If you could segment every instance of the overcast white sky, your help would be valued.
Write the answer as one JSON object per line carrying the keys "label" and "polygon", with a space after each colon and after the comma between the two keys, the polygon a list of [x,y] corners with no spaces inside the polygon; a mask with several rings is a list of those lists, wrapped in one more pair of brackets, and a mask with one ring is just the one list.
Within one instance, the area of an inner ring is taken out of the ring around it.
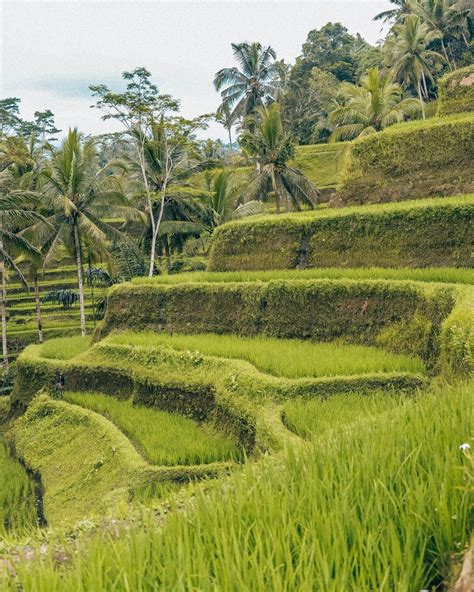
{"label": "overcast white sky", "polygon": [[[387,0],[334,0],[303,2],[296,1],[232,2],[224,0],[211,2],[194,1],[172,2],[131,0],[127,1],[3,1],[1,5],[1,97],[16,96],[22,98],[22,116],[31,119],[35,110],[51,109],[55,113],[57,126],[64,130],[77,125],[84,133],[101,133],[115,130],[113,122],[101,122],[99,111],[89,108],[92,103],[88,84],[104,82],[116,90],[122,88],[120,72],[143,65],[151,71],[160,90],[181,99],[182,113],[188,117],[214,111],[220,102],[212,84],[213,75],[220,68],[233,65],[230,42],[255,41],[272,45],[277,52],[277,56],[291,63],[301,52],[301,47],[310,29],[319,28],[329,21],[343,23],[353,35],[357,32],[373,44],[383,36],[380,23],[372,20],[373,16],[390,6]],[[212,124],[206,135],[225,139],[226,135],[220,125]]]}

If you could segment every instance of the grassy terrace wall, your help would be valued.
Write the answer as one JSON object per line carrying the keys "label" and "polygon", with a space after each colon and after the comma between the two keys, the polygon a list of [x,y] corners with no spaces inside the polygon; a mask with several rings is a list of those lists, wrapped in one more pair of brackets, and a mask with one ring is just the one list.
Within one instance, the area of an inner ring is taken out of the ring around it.
{"label": "grassy terrace wall", "polygon": [[474,192],[474,170],[472,166],[472,155],[474,151],[474,113],[441,118],[437,118],[395,125],[382,132],[353,141],[338,190],[338,199],[345,204],[377,203],[432,196],[441,196]]}
{"label": "grassy terrace wall", "polygon": [[474,64],[465,68],[460,69],[446,75],[438,81],[439,94],[438,109],[438,115],[443,116],[463,112],[474,111]]}
{"label": "grassy terrace wall", "polygon": [[474,194],[440,200],[432,199],[394,204],[336,209],[325,209],[297,214],[277,215],[244,220],[223,225],[215,231],[208,269],[215,271],[339,267],[435,267],[439,266],[474,267],[473,249],[474,245]]}
{"label": "grassy terrace wall", "polygon": [[161,467],[150,465],[141,457],[127,437],[109,421],[100,415],[83,408],[50,398],[43,394],[34,399],[22,417],[17,420],[6,435],[8,441],[24,464],[37,474],[41,475],[45,516],[51,526],[72,525],[79,519],[96,514],[105,514],[118,505],[126,503],[134,494],[144,487],[158,487],[161,483],[180,482],[207,476],[213,477],[229,468],[229,463],[215,463],[199,466],[173,467]]}
{"label": "grassy terrace wall", "polygon": [[265,282],[220,283],[195,283],[176,285],[148,284],[125,284],[112,288],[109,293],[107,311],[100,334],[102,336],[114,330],[124,330],[130,327],[184,333],[212,332],[245,335],[263,334],[274,337],[311,339],[315,341],[327,341],[341,338],[347,342],[368,345],[380,345],[400,353],[415,353],[428,362],[438,355],[438,333],[442,322],[452,309],[455,294],[451,288],[407,282],[336,280],[276,280]]}

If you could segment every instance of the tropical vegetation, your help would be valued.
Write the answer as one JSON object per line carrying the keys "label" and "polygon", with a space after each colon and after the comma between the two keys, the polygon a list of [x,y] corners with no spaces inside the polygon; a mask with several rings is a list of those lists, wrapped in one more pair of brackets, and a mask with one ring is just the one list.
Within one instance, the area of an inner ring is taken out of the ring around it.
{"label": "tropical vegetation", "polygon": [[[291,64],[258,40],[231,43],[233,57],[207,82],[216,92],[216,111],[185,118],[179,100],[158,88],[150,71],[142,66],[122,72],[121,85],[91,84],[95,113],[115,131],[90,137],[77,129],[59,130],[51,110],[36,111],[27,121],[18,96],[0,100],[0,306],[3,368],[0,395],[0,590],[73,592],[226,590],[271,591],[472,590],[469,568],[472,555],[474,311],[474,180],[470,161],[474,123],[473,11],[467,0],[392,0],[390,9],[374,17],[384,23],[385,38],[374,46],[338,22],[310,30],[299,55]],[[209,124],[224,126],[223,139],[210,139]]]}

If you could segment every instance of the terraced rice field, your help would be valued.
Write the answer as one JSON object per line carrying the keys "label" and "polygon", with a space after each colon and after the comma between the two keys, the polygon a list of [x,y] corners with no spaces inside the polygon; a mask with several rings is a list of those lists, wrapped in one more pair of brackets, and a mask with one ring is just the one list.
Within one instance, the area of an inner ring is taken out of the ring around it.
{"label": "terraced rice field", "polygon": [[392,372],[399,371],[424,373],[424,366],[420,359],[413,356],[397,355],[372,347],[346,345],[335,343],[316,343],[300,340],[292,340],[263,337],[240,337],[232,335],[203,334],[187,335],[144,332],[140,333],[126,332],[109,337],[111,343],[152,347],[166,345],[179,350],[195,350],[207,355],[245,360],[253,364],[261,371],[278,376],[296,378],[362,374],[374,372]]}
{"label": "terraced rice field", "polygon": [[38,520],[36,506],[35,485],[23,466],[10,454],[0,432],[0,537],[15,534],[25,534],[36,526]]}
{"label": "terraced rice field", "polygon": [[176,465],[190,465],[211,463],[216,461],[241,460],[242,454],[235,442],[205,426],[200,426],[192,420],[180,415],[165,412],[147,407],[133,405],[131,401],[121,401],[105,394],[85,392],[80,393],[68,392],[64,394],[66,401],[102,414],[119,428],[129,438],[146,460],[153,464],[169,466]]}

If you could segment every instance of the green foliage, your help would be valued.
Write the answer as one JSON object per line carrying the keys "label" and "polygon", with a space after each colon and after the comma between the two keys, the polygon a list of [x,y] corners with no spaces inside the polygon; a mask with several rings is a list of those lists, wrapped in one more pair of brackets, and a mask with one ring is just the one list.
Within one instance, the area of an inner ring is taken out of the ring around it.
{"label": "green foliage", "polygon": [[469,375],[474,372],[474,289],[470,288],[465,288],[461,293],[457,303],[443,325],[443,329],[441,335],[441,367],[447,373],[453,375]]}
{"label": "green foliage", "polygon": [[365,373],[406,371],[423,374],[424,368],[419,359],[406,356],[397,356],[372,348],[361,346],[352,346],[333,343],[318,344],[299,340],[285,340],[266,337],[241,337],[230,335],[202,334],[195,335],[144,333],[132,333],[127,332],[112,336],[113,342],[126,345],[145,345],[149,346],[166,345],[179,350],[196,350],[205,355],[246,360],[262,371],[277,376],[294,378],[365,374]]}
{"label": "green foliage", "polygon": [[[266,282],[220,283],[211,282],[170,285],[153,284],[116,286],[110,292],[107,312],[100,333],[104,335],[116,329],[125,330],[129,328],[163,330],[172,333],[229,333],[249,336],[263,334],[271,337],[309,339],[316,341],[330,341],[340,338],[348,343],[375,345],[380,332],[395,323],[410,323],[415,314],[429,322],[431,327],[429,343],[420,344],[419,355],[424,359],[430,359],[437,354],[436,334],[443,319],[450,312],[453,302],[453,295],[449,288],[434,287],[408,282],[336,280],[316,280],[271,280]],[[412,352],[413,344],[405,341],[405,352]]]}
{"label": "green foliage", "polygon": [[255,158],[259,165],[255,178],[244,193],[245,201],[257,200],[267,198],[270,191],[274,192],[277,213],[283,204],[287,210],[292,209],[300,210],[302,204],[313,209],[317,201],[318,191],[312,182],[303,175],[300,171],[289,166],[288,161],[295,155],[294,140],[284,129],[279,104],[273,103],[269,106],[258,110],[258,117],[253,121],[253,125],[241,135],[240,143],[246,153]]}
{"label": "green foliage", "polygon": [[438,116],[444,116],[456,113],[474,111],[474,64],[465,68],[460,69],[446,75],[438,81],[439,94],[438,111]]}
{"label": "green foliage", "polygon": [[278,80],[279,70],[278,65],[275,61],[277,52],[270,46],[263,47],[259,42],[250,43],[231,43],[234,57],[239,67],[229,67],[221,69],[215,74],[214,81],[215,90],[221,91],[222,104],[219,110],[222,114],[226,110],[230,111],[228,118],[229,124],[236,124],[239,120],[245,122],[246,118],[254,113],[256,109],[263,106],[268,99],[274,99],[278,88]]}
{"label": "green foliage", "polygon": [[471,157],[474,152],[474,115],[467,114],[442,118],[435,118],[425,121],[405,123],[393,126],[386,130],[357,140],[352,143],[339,189],[338,196],[344,204],[374,203],[432,196],[441,196],[472,192],[474,188]]}
{"label": "green foliage", "polygon": [[11,533],[20,534],[24,534],[30,529],[37,525],[37,517],[35,503],[35,488],[33,482],[19,462],[10,455],[2,439],[0,439],[0,536],[4,536]]}
{"label": "green foliage", "polygon": [[46,341],[42,346],[41,353],[42,357],[50,359],[67,360],[75,357],[86,351],[90,346],[90,338],[78,336],[57,338]]}
{"label": "green foliage", "polygon": [[151,278],[136,278],[132,279],[132,284],[174,284],[204,282],[247,282],[258,281],[302,279],[372,279],[409,280],[426,282],[445,283],[474,284],[474,269],[456,268],[383,268],[372,267],[368,268],[319,268],[300,270],[273,270],[218,272],[202,272],[184,273],[174,276],[165,275]]}
{"label": "green foliage", "polygon": [[416,98],[403,98],[403,89],[375,67],[368,70],[367,74],[362,78],[359,85],[345,83],[340,86],[340,93],[344,104],[333,109],[329,115],[329,123],[335,126],[329,141],[344,140],[350,140],[377,132],[389,126],[421,113],[422,105]]}
{"label": "green foliage", "polygon": [[347,393],[326,398],[320,398],[312,400],[300,399],[288,402],[283,406],[282,419],[288,428],[302,438],[310,440],[318,440],[331,438],[332,432],[345,428],[354,429],[354,424],[375,416],[380,413],[398,413],[402,407],[411,404],[411,400],[404,397],[378,392],[365,395]]}
{"label": "green foliage", "polygon": [[190,419],[177,414],[173,414],[133,404],[131,400],[121,401],[110,396],[97,393],[76,393],[68,392],[64,394],[66,401],[86,408],[101,414],[114,423],[131,440],[150,463],[158,465],[189,465],[211,463],[217,461],[239,459],[240,453],[231,439],[198,425]]}
{"label": "green foliage", "polygon": [[358,414],[351,430],[346,412],[340,417],[338,405],[333,409],[331,437],[317,439],[304,450],[286,455],[282,460],[247,466],[243,472],[198,494],[191,507],[170,513],[163,527],[157,528],[155,518],[135,526],[126,525],[121,536],[104,534],[94,539],[87,537],[74,544],[67,570],[58,567],[53,555],[23,562],[16,566],[17,576],[6,581],[6,589],[16,590],[20,586],[70,592],[104,592],[114,589],[141,589],[150,581],[150,587],[174,590],[231,590],[236,588],[280,592],[291,590],[402,590],[411,592],[438,587],[449,572],[452,552],[463,549],[468,542],[469,499],[463,474],[473,456],[459,451],[459,444],[468,441],[472,430],[472,386],[440,390],[385,413],[378,413],[383,406],[375,405],[364,420]]}
{"label": "green foliage", "polygon": [[170,482],[183,482],[208,475],[213,476],[227,468],[225,464],[212,464],[201,467],[156,467],[146,463],[123,433],[104,417],[89,410],[61,401],[54,400],[41,393],[31,403],[23,416],[15,421],[6,436],[18,455],[30,469],[41,476],[43,487],[43,506],[46,519],[51,526],[70,526],[84,518],[117,513],[118,509],[133,497],[136,488],[142,496],[144,488],[153,493],[160,485]]}
{"label": "green foliage", "polygon": [[314,214],[310,213],[262,217],[226,224],[215,230],[208,268],[213,271],[302,268],[309,267],[369,267],[374,265],[388,267],[473,266],[472,254],[473,236],[471,231],[474,213],[474,195],[467,195],[449,199],[429,200],[380,206],[317,210]]}

